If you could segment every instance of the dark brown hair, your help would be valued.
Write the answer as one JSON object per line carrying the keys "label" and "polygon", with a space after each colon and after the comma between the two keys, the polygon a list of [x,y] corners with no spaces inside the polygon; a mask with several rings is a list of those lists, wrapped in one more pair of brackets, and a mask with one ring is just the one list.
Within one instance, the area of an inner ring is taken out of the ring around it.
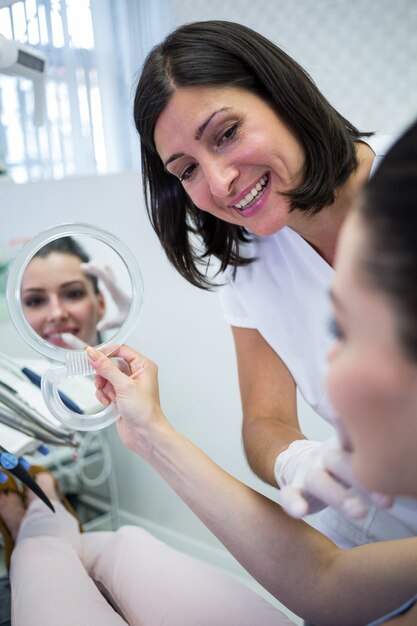
{"label": "dark brown hair", "polygon": [[403,351],[412,361],[417,362],[417,121],[399,138],[386,155],[375,174],[365,186],[359,208],[359,214],[364,225],[366,245],[359,266],[368,283],[384,294],[392,305],[397,319],[399,336]]}
{"label": "dark brown hair", "polygon": [[[290,202],[290,210],[298,209],[314,214],[334,201],[336,189],[344,183],[357,166],[354,141],[371,133],[361,133],[332,107],[322,95],[306,72],[281,49],[255,31],[237,23],[220,21],[207,21],[188,24],[177,29],[151,51],[146,60],[137,86],[134,103],[134,121],[141,140],[142,171],[146,205],[151,222],[170,261],[187,280],[198,287],[209,288],[213,284],[198,267],[212,256],[219,260],[221,271],[230,265],[236,267],[253,261],[241,255],[240,245],[250,239],[249,233],[242,227],[226,223],[198,209],[190,200],[178,179],[166,171],[155,147],[154,134],[156,122],[175,91],[186,86],[228,86],[246,89],[258,95],[273,106],[277,113],[290,127],[302,143],[305,153],[304,178],[298,187],[287,192]],[[192,241],[196,234],[199,238],[198,247]]]}
{"label": "dark brown hair", "polygon": [[[34,257],[46,258],[51,254],[55,252],[56,253],[64,254],[77,257],[82,263],[87,263],[90,261],[90,257],[81,245],[76,240],[69,236],[64,236],[53,240],[41,248],[35,253]],[[97,276],[92,275],[85,275],[92,282],[94,293],[96,294],[100,293]]]}

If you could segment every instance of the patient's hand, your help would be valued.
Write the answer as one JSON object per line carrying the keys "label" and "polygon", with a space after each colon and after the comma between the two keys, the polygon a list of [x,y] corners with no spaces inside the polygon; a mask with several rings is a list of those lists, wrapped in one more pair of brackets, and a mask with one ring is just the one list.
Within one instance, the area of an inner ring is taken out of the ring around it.
{"label": "patient's hand", "polygon": [[114,401],[120,415],[117,425],[120,437],[128,448],[144,457],[148,457],[152,449],[152,431],[161,426],[170,427],[160,406],[158,379],[158,369],[155,364],[129,347],[123,345],[112,351],[111,356],[123,358],[129,364],[131,375],[123,373],[110,359],[96,349],[90,347],[86,349],[89,360],[96,373],[97,399],[106,405]]}

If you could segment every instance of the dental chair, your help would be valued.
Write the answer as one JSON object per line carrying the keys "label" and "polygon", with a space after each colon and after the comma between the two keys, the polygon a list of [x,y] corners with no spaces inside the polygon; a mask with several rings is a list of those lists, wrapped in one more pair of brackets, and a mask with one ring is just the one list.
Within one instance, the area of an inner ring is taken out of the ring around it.
{"label": "dental chair", "polygon": [[[29,374],[35,374],[32,370],[22,367],[7,355],[0,353],[0,446],[18,458],[22,455],[31,455],[39,449],[46,451],[45,444],[72,445],[73,437],[53,423],[49,424],[43,409],[40,390],[37,386],[38,378],[31,379]],[[11,591],[8,577],[0,548],[0,626],[11,626]]]}
{"label": "dental chair", "polygon": [[[0,446],[19,458],[23,458],[31,464],[43,465],[52,470],[59,481],[64,492],[72,494],[83,493],[79,503],[81,508],[80,517],[85,530],[100,529],[115,529],[119,526],[117,494],[114,474],[111,470],[111,455],[106,436],[100,431],[89,433],[76,433],[61,426],[49,413],[43,401],[39,386],[40,378],[35,371],[42,373],[45,367],[42,359],[30,360],[23,363],[0,352]],[[8,577],[2,556],[2,547],[0,538],[0,626],[11,626],[11,591]],[[78,404],[80,413],[87,412],[90,399],[85,396],[74,394],[65,395],[65,401],[72,402],[72,410]],[[97,493],[105,483],[107,488],[104,498],[100,503]],[[74,462],[74,450],[77,449],[78,461]]]}

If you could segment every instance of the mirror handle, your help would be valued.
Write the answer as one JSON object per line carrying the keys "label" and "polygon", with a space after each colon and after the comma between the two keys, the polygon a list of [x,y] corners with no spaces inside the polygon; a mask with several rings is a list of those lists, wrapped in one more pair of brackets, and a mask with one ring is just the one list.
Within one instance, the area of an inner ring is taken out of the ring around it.
{"label": "mirror handle", "polygon": [[[59,421],[72,430],[77,430],[88,431],[101,429],[111,424],[118,418],[117,408],[113,402],[96,413],[92,414],[79,414],[63,403],[60,393],[60,386],[65,382],[78,375],[84,375],[95,374],[91,367],[91,371],[75,372],[73,367],[68,367],[67,365],[49,369],[42,376],[41,384],[42,392],[47,406],[50,411]],[[117,357],[110,359],[117,364],[120,369],[125,370],[126,362],[120,358]]]}

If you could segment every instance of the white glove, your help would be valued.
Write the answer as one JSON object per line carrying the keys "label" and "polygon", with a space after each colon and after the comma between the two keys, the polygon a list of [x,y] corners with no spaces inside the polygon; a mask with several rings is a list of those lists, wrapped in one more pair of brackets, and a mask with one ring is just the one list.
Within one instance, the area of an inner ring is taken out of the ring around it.
{"label": "white glove", "polygon": [[[351,490],[351,486],[358,488],[351,471],[351,453],[341,448],[339,437],[335,436],[324,442],[317,442],[305,440],[299,440],[292,442],[288,448],[278,456],[275,465],[274,471],[277,482],[281,489],[280,504],[289,515],[298,518],[317,512],[327,507],[331,506],[347,516],[356,519],[364,517],[368,509],[362,500]],[[365,494],[373,503],[381,508],[385,508],[392,505],[392,498],[380,494]]]}
{"label": "white glove", "polygon": [[131,298],[127,295],[118,287],[116,279],[112,270],[108,265],[102,268],[91,262],[89,263],[82,263],[81,268],[84,273],[90,276],[93,276],[103,281],[112,297],[119,311],[114,319],[98,321],[97,328],[99,332],[120,327],[127,317],[130,309],[131,302]]}

